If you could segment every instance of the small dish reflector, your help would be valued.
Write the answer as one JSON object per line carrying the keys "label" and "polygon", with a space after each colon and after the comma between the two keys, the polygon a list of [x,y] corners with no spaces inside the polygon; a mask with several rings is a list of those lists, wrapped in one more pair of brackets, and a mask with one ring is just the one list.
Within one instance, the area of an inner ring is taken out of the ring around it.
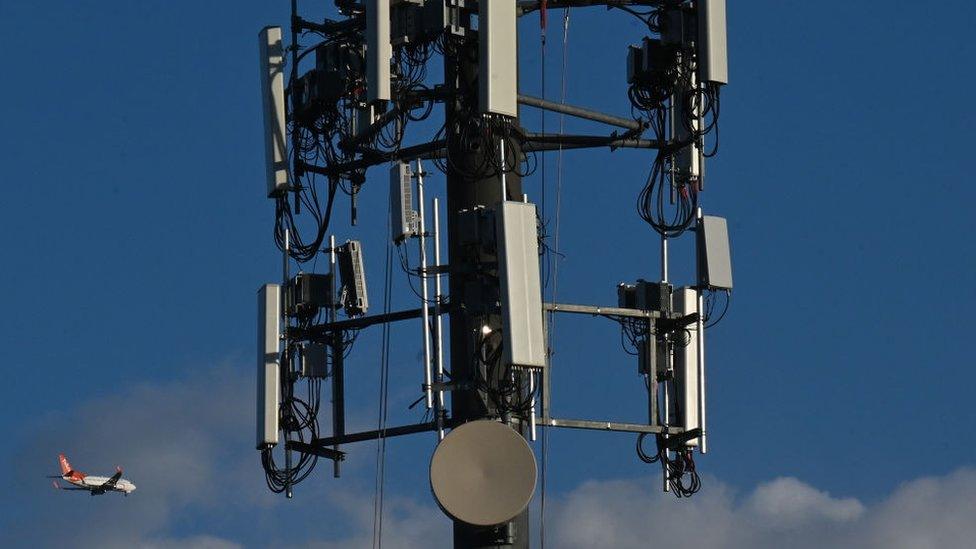
{"label": "small dish reflector", "polygon": [[534,454],[526,441],[512,428],[493,420],[478,420],[463,424],[450,432],[438,445],[431,460],[430,480],[433,493],[442,510],[454,519],[478,526],[490,526],[505,523],[523,511],[531,500],[535,488],[537,469]]}

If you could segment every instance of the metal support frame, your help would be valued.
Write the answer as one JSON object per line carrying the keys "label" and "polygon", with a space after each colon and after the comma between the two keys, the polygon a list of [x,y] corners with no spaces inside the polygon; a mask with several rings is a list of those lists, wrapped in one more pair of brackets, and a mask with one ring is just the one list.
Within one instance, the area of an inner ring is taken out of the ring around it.
{"label": "metal support frame", "polygon": [[[426,423],[413,424],[382,429],[345,434],[341,436],[337,436],[315,439],[307,443],[296,441],[289,442],[288,447],[295,450],[307,451],[314,450],[319,451],[323,448],[327,449],[332,446],[399,436],[434,431],[438,428],[436,422],[424,422]],[[451,427],[456,426],[454,422],[447,420],[446,425]]]}
{"label": "metal support frame", "polygon": [[[549,427],[620,432],[643,433],[662,433],[663,427],[659,425],[654,425],[606,421],[592,420],[585,420],[536,417],[537,425]],[[682,432],[681,428],[669,428],[668,431],[672,433]]]}
{"label": "metal support frame", "polygon": [[597,148],[608,147],[612,150],[618,148],[663,149],[667,144],[657,140],[643,139],[612,134],[608,136],[529,133],[524,133],[524,151],[539,151],[564,149]]}
{"label": "metal support frame", "polygon": [[[379,324],[419,318],[423,313],[423,308],[417,308],[376,315],[359,317],[310,326],[307,330],[291,326],[288,331],[289,338],[315,341],[324,339],[332,332],[351,329],[360,329]],[[445,314],[450,312],[450,304],[444,304],[438,314]],[[428,314],[433,314],[434,308],[428,306]]]}
{"label": "metal support frame", "polygon": [[643,129],[644,125],[641,121],[607,114],[577,106],[550,101],[545,99],[523,94],[518,94],[518,101],[520,104],[598,122],[631,130],[639,130]]}
{"label": "metal support frame", "polygon": [[[548,0],[546,4],[548,9],[592,7],[604,6],[608,7],[619,6],[659,6],[664,0]],[[518,14],[521,16],[531,13],[540,9],[542,2],[539,0],[522,0],[518,2]]]}
{"label": "metal support frame", "polygon": [[[411,161],[421,159],[425,160],[443,158],[446,153],[446,140],[437,140],[403,147],[394,151],[379,151],[371,149],[358,149],[363,153],[361,158],[326,167],[298,161],[304,171],[330,177],[342,176],[392,161]],[[657,140],[636,138],[619,135],[602,136],[593,135],[545,134],[526,132],[522,146],[522,152],[537,152],[562,149],[602,148],[607,147],[612,149],[621,148],[660,149],[668,145]]]}
{"label": "metal support frame", "polygon": [[[542,417],[535,417],[535,425],[547,427],[562,427],[578,429],[643,433],[663,433],[663,427],[658,423],[656,414],[658,389],[656,360],[653,355],[656,351],[653,345],[648,345],[644,351],[652,354],[646,362],[652,367],[648,375],[648,424],[639,424],[594,420],[581,420],[552,418],[550,394],[552,367],[543,368],[541,382],[543,386],[542,409]],[[656,322],[679,324],[683,319],[672,319],[672,315],[662,315],[660,311],[613,307],[547,302],[542,305],[545,311],[608,317],[622,317],[648,319],[646,336],[653,343]],[[680,432],[680,429],[668,429],[672,432]]]}
{"label": "metal support frame", "polygon": [[546,311],[583,314],[608,317],[615,316],[624,317],[656,319],[663,317],[659,311],[623,308],[561,303],[546,302],[543,306]]}

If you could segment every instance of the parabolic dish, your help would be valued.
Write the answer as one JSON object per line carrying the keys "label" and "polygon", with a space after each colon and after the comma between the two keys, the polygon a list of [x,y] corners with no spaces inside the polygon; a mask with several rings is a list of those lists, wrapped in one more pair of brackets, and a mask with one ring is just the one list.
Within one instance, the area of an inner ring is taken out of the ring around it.
{"label": "parabolic dish", "polygon": [[453,518],[476,526],[490,526],[507,522],[523,511],[531,500],[535,488],[537,469],[534,454],[526,441],[516,431],[502,423],[490,420],[479,420],[466,423],[452,430],[438,445],[431,460],[430,479],[433,494],[444,512]]}

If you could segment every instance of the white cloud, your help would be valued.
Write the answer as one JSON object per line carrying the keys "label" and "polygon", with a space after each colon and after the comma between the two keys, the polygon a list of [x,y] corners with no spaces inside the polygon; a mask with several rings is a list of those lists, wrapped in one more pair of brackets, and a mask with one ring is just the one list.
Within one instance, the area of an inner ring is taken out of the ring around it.
{"label": "white cloud", "polygon": [[[203,369],[196,377],[160,385],[139,387],[95,399],[75,410],[49,415],[33,426],[13,460],[15,515],[0,518],[0,547],[119,547],[219,549],[260,546],[316,547],[325,549],[371,547],[373,526],[371,467],[351,468],[341,481],[327,480],[322,472],[291,502],[267,492],[253,446],[253,381],[238,368]],[[909,481],[878,502],[867,504],[851,497],[837,497],[794,478],[777,478],[740,495],[718,479],[707,478],[702,493],[682,501],[661,492],[657,478],[584,482],[569,492],[550,495],[546,537],[550,547],[635,549],[653,546],[735,549],[854,547],[866,549],[966,548],[976,546],[976,470],[961,469],[948,475]],[[451,525],[426,495],[407,498],[386,491],[383,545],[389,549],[450,548]],[[129,498],[45,490],[42,476],[55,472],[57,452],[66,451],[76,467],[97,474],[119,463],[140,489]],[[537,508],[533,508],[532,528],[533,547],[538,541]],[[417,463],[417,475],[425,474],[424,464]]]}
{"label": "white cloud", "polygon": [[745,507],[755,516],[771,529],[785,529],[794,528],[808,522],[845,522],[856,519],[864,513],[864,506],[854,498],[836,499],[792,477],[785,477],[763,484],[756,488],[745,503]]}
{"label": "white cloud", "polygon": [[761,484],[743,497],[735,497],[729,487],[711,478],[703,491],[691,499],[679,500],[658,491],[656,481],[622,481],[588,482],[555,501],[549,516],[548,539],[555,548],[646,548],[651,541],[659,546],[734,549],[853,547],[861,549],[907,549],[966,548],[976,546],[976,470],[962,469],[946,476],[916,480],[903,485],[879,503],[868,506],[854,498],[837,498],[793,478],[781,478]]}

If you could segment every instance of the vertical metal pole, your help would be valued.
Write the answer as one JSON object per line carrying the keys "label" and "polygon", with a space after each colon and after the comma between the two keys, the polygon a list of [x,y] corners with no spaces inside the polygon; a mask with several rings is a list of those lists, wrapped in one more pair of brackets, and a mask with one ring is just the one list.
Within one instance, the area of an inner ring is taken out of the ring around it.
{"label": "vertical metal pole", "polygon": [[[332,403],[333,435],[337,437],[344,435],[344,355],[343,336],[340,330],[339,332],[331,334],[330,345],[332,356],[332,370],[331,374],[332,386]],[[339,297],[337,287],[337,260],[335,235],[329,235],[329,266],[331,283],[332,303],[329,310],[329,321],[334,323],[337,319],[337,310]],[[340,475],[340,460],[333,460],[333,476],[338,479]],[[333,445],[333,450],[339,451],[339,444]]]}
{"label": "vertical metal pole", "polygon": [[417,159],[417,181],[419,216],[419,253],[420,257],[421,297],[423,349],[424,363],[424,387],[427,410],[433,406],[430,340],[430,329],[428,303],[427,258],[426,252],[425,201],[422,163]]}
{"label": "vertical metal pole", "polygon": [[[667,284],[669,280],[669,258],[668,239],[666,235],[661,234],[661,274],[662,284]],[[665,427],[669,425],[670,421],[670,403],[667,380],[661,386],[663,410],[663,423]],[[665,352],[663,353],[665,360],[662,366],[665,373],[671,371],[671,349],[666,340],[661,343],[665,346]],[[665,466],[663,469],[663,491],[670,492],[670,485],[668,481],[668,472]],[[670,458],[669,452],[665,449],[665,457]],[[665,432],[662,437],[667,438],[667,433]]]}
{"label": "vertical metal pole", "polygon": [[[705,385],[706,381],[705,370],[705,351],[704,342],[705,330],[703,317],[704,311],[704,290],[699,283],[697,290],[697,299],[698,319],[696,327],[697,331],[697,344],[698,386],[699,396],[698,400],[699,410],[699,419],[702,432],[700,439],[700,451],[703,455],[707,453],[706,422],[706,392]],[[697,228],[701,232],[703,216],[702,210],[699,206],[697,213]],[[699,272],[697,277],[700,283],[702,273]]]}
{"label": "vertical metal pole", "polygon": [[437,425],[438,440],[444,439],[444,428],[443,424],[444,414],[444,392],[442,386],[444,379],[442,322],[442,315],[441,258],[441,235],[439,219],[439,199],[435,197],[432,203],[434,231],[434,263],[438,271],[435,277],[435,330],[436,352],[436,364],[435,379],[439,385],[436,396],[435,420]]}
{"label": "vertical metal pole", "polygon": [[[282,287],[287,296],[287,288],[289,276],[290,231],[286,227],[284,235],[283,267],[283,282]],[[282,370],[286,377],[285,382],[282,386],[282,390],[291,383],[291,362],[289,358],[289,350],[286,339],[284,349],[284,362]],[[287,449],[290,439],[289,432],[286,428],[284,435],[285,441],[285,451],[286,471],[291,471],[291,452]],[[293,494],[289,475],[286,479],[285,484],[285,492],[287,498],[292,498]],[[289,325],[289,318],[286,311],[282,310],[282,314],[284,321],[284,329],[286,333]],[[281,299],[281,305],[283,308],[287,307],[287,299]]]}

